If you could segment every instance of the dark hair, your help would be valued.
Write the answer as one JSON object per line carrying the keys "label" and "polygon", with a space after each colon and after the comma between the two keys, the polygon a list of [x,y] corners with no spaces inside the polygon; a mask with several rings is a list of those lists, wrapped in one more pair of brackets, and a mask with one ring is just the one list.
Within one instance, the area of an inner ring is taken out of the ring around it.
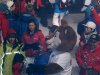
{"label": "dark hair", "polygon": [[27,32],[30,33],[29,25],[30,23],[34,23],[35,27],[34,33],[36,33],[39,29],[36,22],[32,19],[33,20],[29,20],[28,25]]}

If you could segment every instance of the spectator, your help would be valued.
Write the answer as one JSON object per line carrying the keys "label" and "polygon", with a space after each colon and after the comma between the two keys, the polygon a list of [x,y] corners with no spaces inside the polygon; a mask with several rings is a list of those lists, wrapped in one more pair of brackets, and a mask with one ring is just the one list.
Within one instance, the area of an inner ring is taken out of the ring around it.
{"label": "spectator", "polygon": [[56,0],[54,4],[54,9],[55,7],[53,18],[53,26],[51,28],[51,33],[53,33],[57,28],[57,27],[61,26],[61,21],[63,18],[66,12],[67,15],[68,13],[68,7],[70,4],[69,5],[70,1],[71,0]]}
{"label": "spectator", "polygon": [[80,68],[80,70],[79,75],[99,75],[100,73],[100,43],[99,39],[100,41],[99,36],[98,34],[94,34],[92,35],[91,35],[89,39],[87,44],[84,46],[79,48],[77,53],[76,56],[77,62]]}
{"label": "spectator", "polygon": [[95,22],[97,25],[99,29],[98,33],[100,34],[100,13],[97,13],[96,9],[93,7],[91,7],[92,15],[95,21]]}
{"label": "spectator", "polygon": [[84,32],[81,34],[79,45],[82,46],[84,46],[85,45],[92,34],[97,33],[96,30],[96,24],[92,21],[88,21],[85,26]]}
{"label": "spectator", "polygon": [[40,31],[36,25],[36,21],[35,23],[32,19],[29,23],[27,31],[23,34],[22,39],[23,44],[30,44],[39,43],[42,49],[45,51],[47,50],[46,45],[45,37],[44,36],[41,30]]}
{"label": "spectator", "polygon": [[37,5],[38,14],[40,17],[40,23],[43,25],[41,26],[47,27],[48,25],[48,12],[51,11],[51,9],[50,11],[51,6],[48,0],[37,0],[36,3],[37,4],[36,7]]}
{"label": "spectator", "polygon": [[83,12],[84,11],[85,12],[85,16],[86,18],[90,16],[91,16],[91,9],[90,8],[93,4],[92,0],[84,0],[83,3],[84,1],[83,6],[81,10]]}
{"label": "spectator", "polygon": [[[20,53],[20,49],[19,46],[21,45],[18,43],[18,40],[16,35],[16,32],[13,29],[9,29],[7,37],[6,37],[6,40],[4,41],[4,43],[2,43],[2,45],[0,46],[0,49],[1,50],[0,53],[3,53],[1,54],[2,55],[2,64],[1,64],[1,67],[2,67],[2,75],[13,75],[13,71],[12,68],[15,64],[13,65],[13,59],[14,59],[14,57],[17,53]],[[17,66],[17,67],[20,67],[20,66]],[[1,57],[0,58],[1,58]],[[15,68],[14,68],[15,69]],[[14,70],[15,71],[15,70]]]}
{"label": "spectator", "polygon": [[15,10],[14,11],[17,17],[18,17],[23,13],[27,11],[26,4],[26,0],[13,0],[15,6]]}

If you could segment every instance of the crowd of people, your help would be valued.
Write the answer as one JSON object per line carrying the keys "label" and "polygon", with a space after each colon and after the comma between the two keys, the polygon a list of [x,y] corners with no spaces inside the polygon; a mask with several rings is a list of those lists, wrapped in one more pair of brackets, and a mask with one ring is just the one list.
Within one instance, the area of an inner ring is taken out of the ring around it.
{"label": "crowd of people", "polygon": [[[76,33],[74,29],[70,26],[68,25],[67,21],[63,19],[64,16],[69,14],[70,12],[69,13],[70,6],[74,5],[75,1],[76,0],[11,0],[7,1],[5,0],[1,0],[0,3],[0,75],[72,75],[72,71],[73,67],[72,62],[71,52],[75,46],[77,41],[77,35],[78,34],[80,37],[78,46],[79,46],[76,53],[76,59],[80,69],[79,74],[80,75],[100,75],[100,24],[100,15],[99,11],[95,8],[94,2],[91,0],[85,0],[82,2],[83,6],[80,11],[84,13],[85,14],[84,19],[84,20],[78,23],[77,28],[77,34]],[[49,32],[48,36],[44,36],[42,32],[41,28],[38,27],[41,25],[44,27],[48,28]],[[52,25],[48,25],[48,19],[52,17]]]}

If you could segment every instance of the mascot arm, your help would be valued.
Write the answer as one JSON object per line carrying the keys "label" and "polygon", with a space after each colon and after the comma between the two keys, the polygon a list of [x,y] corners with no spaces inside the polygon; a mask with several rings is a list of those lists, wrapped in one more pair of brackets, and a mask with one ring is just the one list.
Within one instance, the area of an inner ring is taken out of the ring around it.
{"label": "mascot arm", "polygon": [[55,63],[51,63],[47,65],[41,65],[37,64],[39,65],[31,64],[30,64],[26,71],[29,75],[31,73],[32,74],[36,73],[45,74],[52,74],[62,71],[64,69],[62,67]]}

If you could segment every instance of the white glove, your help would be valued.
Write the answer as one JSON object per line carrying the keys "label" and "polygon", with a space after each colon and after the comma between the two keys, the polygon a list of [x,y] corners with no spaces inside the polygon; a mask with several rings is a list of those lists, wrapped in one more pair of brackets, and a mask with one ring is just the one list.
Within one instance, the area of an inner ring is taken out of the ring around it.
{"label": "white glove", "polygon": [[82,12],[86,10],[88,8],[85,6],[83,6],[81,10]]}

